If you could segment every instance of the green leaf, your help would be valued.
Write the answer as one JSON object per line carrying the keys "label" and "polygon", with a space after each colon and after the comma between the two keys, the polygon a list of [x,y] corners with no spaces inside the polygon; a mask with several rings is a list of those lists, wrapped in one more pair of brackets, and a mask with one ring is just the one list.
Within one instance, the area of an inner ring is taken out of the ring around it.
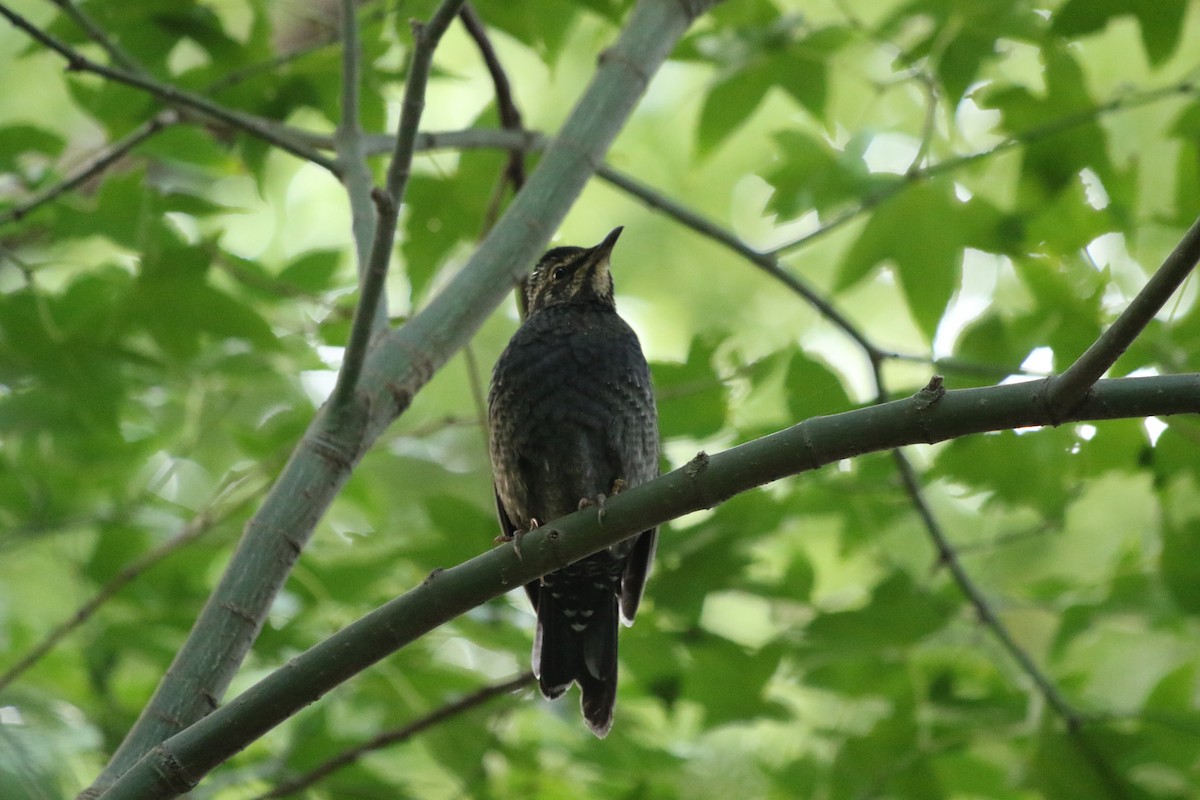
{"label": "green leaf", "polygon": [[[1021,436],[1009,431],[966,437],[954,440],[939,452],[931,475],[948,479],[991,494],[996,499],[1015,504],[1030,505],[1052,520],[1060,518],[1068,499],[1073,478],[1075,461],[1070,455],[1077,445],[1076,433],[1066,428],[1045,428]],[[996,470],[996,465],[1004,465],[1003,469]]]}
{"label": "green leaf", "polygon": [[697,152],[702,155],[709,154],[738,128],[749,120],[772,84],[772,65],[765,65],[736,72],[719,79],[708,92],[702,107],[696,133]]}
{"label": "green leaf", "polygon": [[1047,719],[1038,737],[1031,776],[1035,785],[1048,797],[1064,800],[1093,800],[1100,797],[1144,797],[1145,795],[1132,793],[1131,788],[1112,765],[1120,761],[1123,754],[1128,752],[1128,739],[1093,726],[1083,733],[1073,734],[1060,731],[1053,720]]}
{"label": "green leaf", "polygon": [[833,797],[844,798],[870,796],[878,787],[888,786],[888,796],[908,798],[935,798],[945,796],[928,757],[921,752],[918,736],[918,726],[910,705],[906,703],[886,717],[876,722],[866,734],[853,737],[840,748],[833,766],[831,780]]}
{"label": "green leaf", "polygon": [[793,218],[812,209],[827,210],[884,189],[902,180],[899,176],[871,173],[862,157],[870,137],[857,137],[849,142],[843,150],[838,151],[825,142],[798,131],[786,130],[773,133],[781,163],[763,177],[776,189],[766,207],[785,218]]}
{"label": "green leaf", "polygon": [[422,498],[422,504],[432,524],[432,528],[422,541],[413,542],[413,550],[436,566],[451,565],[469,559],[486,549],[500,529],[494,510],[490,502],[486,510],[477,503],[464,500],[451,494],[439,493]]}
{"label": "green leaf", "polygon": [[1143,712],[1173,714],[1185,710],[1194,712],[1197,683],[1197,666],[1193,663],[1185,663],[1163,676],[1151,691],[1143,705]]}
{"label": "green leaf", "polygon": [[[752,560],[749,551],[751,543],[750,533],[758,537],[767,537],[777,529],[783,515],[783,509],[764,492],[751,492],[734,497],[717,507],[711,517],[686,533],[686,539],[668,548],[664,541],[648,591],[656,608],[681,620],[680,624],[691,626],[698,624],[704,601],[709,593],[744,587],[745,571]],[[663,535],[669,541],[670,534]]]}
{"label": "green leaf", "polygon": [[725,337],[718,331],[692,339],[686,360],[683,364],[669,363],[656,363],[651,365],[660,419],[660,434],[663,439],[682,437],[700,439],[718,432],[726,424],[728,390],[713,362],[716,349]]}
{"label": "green leaf", "polygon": [[780,708],[766,698],[766,685],[778,667],[782,654],[781,645],[770,645],[754,652],[714,635],[696,633],[687,637],[686,647],[689,658],[689,668],[684,674],[682,693],[684,698],[704,708],[704,723],[710,728],[742,720],[779,716]]}
{"label": "green leaf", "polygon": [[278,340],[268,324],[252,307],[206,283],[209,256],[204,248],[191,247],[164,235],[159,252],[147,252],[137,281],[127,301],[129,320],[145,328],[166,353],[180,359],[190,359],[199,353],[202,334],[208,334],[220,339],[240,339],[263,349],[272,350],[278,348]]}
{"label": "green leaf", "polygon": [[475,151],[460,155],[458,169],[446,176],[414,174],[408,185],[404,206],[410,210],[404,224],[404,235],[400,248],[404,262],[404,272],[411,287],[411,298],[414,306],[424,298],[434,276],[458,245],[475,244],[495,182],[506,156],[497,152]]}
{"label": "green leaf", "polygon": [[932,340],[948,303],[959,285],[963,249],[992,238],[1001,218],[980,200],[961,202],[955,197],[952,183],[944,178],[914,183],[906,190],[884,201],[872,216],[842,263],[837,283],[839,291],[860,282],[878,263],[888,260],[894,263],[909,309],[927,337]]}
{"label": "green leaf", "polygon": [[333,279],[337,272],[342,255],[338,250],[317,250],[308,252],[293,261],[279,273],[279,280],[292,286],[301,291],[313,293],[323,292],[334,287]]}
{"label": "green leaf", "polygon": [[798,351],[793,355],[788,367],[785,386],[789,414],[793,420],[798,421],[821,415],[845,410],[854,405],[844,390],[842,379],[826,365]]}
{"label": "green leaf", "polygon": [[882,35],[897,36],[918,21],[923,35],[899,56],[902,65],[922,68],[931,60],[950,104],[955,106],[990,62],[1001,60],[1007,51],[1003,41],[1025,41],[1041,39],[1044,24],[1021,3],[986,0],[916,0],[902,5],[882,23],[880,31]]}
{"label": "green leaf", "polygon": [[489,26],[494,26],[525,43],[548,64],[552,64],[561,53],[580,11],[575,3],[532,4],[507,2],[509,0],[482,0],[476,4],[481,16]]}
{"label": "green leaf", "polygon": [[26,154],[33,152],[56,158],[62,151],[66,142],[60,135],[50,130],[35,125],[19,124],[0,127],[0,172],[17,172],[19,159]]}
{"label": "green leaf", "polygon": [[[954,346],[955,358],[967,363],[1010,370],[1015,373],[1022,362],[1041,341],[1025,326],[1018,326],[994,313],[989,313],[967,324]],[[994,375],[955,375],[955,384],[990,385],[996,382]]]}
{"label": "green leaf", "polygon": [[116,522],[111,522],[101,525],[101,534],[96,538],[95,547],[85,568],[86,573],[96,584],[102,584],[112,579],[146,550],[147,544],[146,532],[137,526]]}
{"label": "green leaf", "polygon": [[[1022,208],[1042,210],[1043,205],[1070,187],[1077,187],[1083,170],[1087,168],[1097,175],[1113,207],[1108,213],[1124,220],[1134,200],[1135,185],[1132,180],[1132,166],[1129,175],[1117,170],[1110,159],[1108,138],[1094,114],[1096,102],[1089,94],[1083,72],[1073,53],[1058,42],[1043,47],[1045,92],[1037,95],[1024,86],[1006,85],[980,93],[979,106],[1000,111],[1004,129],[1013,136],[1026,141],[1022,151],[1022,167],[1019,199]],[[1064,116],[1080,113],[1083,122],[1062,126]]]}
{"label": "green leaf", "polygon": [[805,647],[815,653],[852,653],[867,647],[876,650],[909,645],[940,629],[954,609],[944,600],[917,588],[904,572],[895,572],[876,587],[867,606],[861,609],[821,614],[805,628]]}
{"label": "green leaf", "polygon": [[828,47],[811,46],[809,42],[799,41],[774,56],[768,63],[768,68],[776,77],[777,84],[814,117],[820,119],[824,114],[827,97],[827,79],[825,63]]}
{"label": "green leaf", "polygon": [[1200,615],[1200,542],[1195,534],[1200,523],[1200,493],[1194,480],[1174,480],[1162,493],[1163,514],[1159,568],[1164,583],[1171,597],[1181,610],[1190,615]]}
{"label": "green leaf", "polygon": [[1181,40],[1187,6],[1186,0],[1156,0],[1150,4],[1137,0],[1069,0],[1056,11],[1053,20],[1053,31],[1061,36],[1078,37],[1101,30],[1114,18],[1129,15],[1135,17],[1139,23],[1144,47],[1152,65],[1162,65],[1176,50]]}

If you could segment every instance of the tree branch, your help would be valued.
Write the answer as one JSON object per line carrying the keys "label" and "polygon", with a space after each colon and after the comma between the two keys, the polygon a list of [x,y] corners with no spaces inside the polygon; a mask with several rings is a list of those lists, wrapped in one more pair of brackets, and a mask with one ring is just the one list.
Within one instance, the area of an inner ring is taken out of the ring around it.
{"label": "tree branch", "polygon": [[353,465],[390,423],[406,409],[415,394],[472,334],[509,291],[514,278],[531,265],[597,166],[660,64],[706,4],[695,1],[671,3],[642,0],[635,7],[616,43],[601,59],[594,77],[527,183],[469,262],[427,306],[400,329],[377,339],[366,358],[354,403],[339,415],[319,412],[248,528],[221,579],[174,663],[211,665],[202,672],[171,668],[107,767],[83,796],[95,797],[161,741],[212,710],[254,640],[271,603],[322,514],[348,478]]}
{"label": "tree branch", "polygon": [[1068,368],[1059,375],[1047,379],[1045,400],[1052,413],[1064,414],[1085,395],[1090,388],[1120,357],[1188,276],[1200,259],[1200,218],[1198,218],[1151,278],[1112,325]]}
{"label": "tree branch", "polygon": [[[334,144],[350,206],[352,235],[356,246],[357,272],[361,284],[367,272],[371,245],[375,229],[375,212],[371,196],[373,181],[365,151],[360,118],[361,48],[355,0],[342,0],[341,6],[342,26],[342,68],[340,120],[334,136]],[[386,311],[383,317],[376,317],[381,323],[386,320]]]}
{"label": "tree branch", "polygon": [[[489,37],[485,25],[472,5],[467,2],[460,13],[460,17],[480,52],[492,80],[499,118],[503,129],[513,131],[523,130],[522,116],[515,103],[509,80]],[[511,186],[514,196],[525,184],[525,148],[514,147],[509,150],[509,155],[504,172],[489,203],[484,221],[482,238],[492,227],[502,207],[505,186]],[[527,276],[523,275],[516,282],[516,299],[519,315],[522,320],[527,316],[526,290]],[[466,352],[472,358],[469,345]]]}
{"label": "tree branch", "polygon": [[[173,109],[160,113],[121,139],[105,148],[65,179],[31,196],[25,202],[0,213],[0,225],[21,220],[39,207],[58,198],[110,168],[136,147],[171,125],[196,121],[194,117],[184,119]],[[545,139],[536,132],[483,129],[467,129],[459,131],[420,132],[413,147],[416,152],[443,150],[491,149],[542,150]],[[285,127],[287,134],[313,148],[337,151],[336,136],[319,135]],[[394,146],[395,136],[380,134],[369,134],[364,137],[364,155],[370,157],[390,150]],[[372,212],[369,216],[373,228],[374,216]]]}
{"label": "tree branch", "polygon": [[[472,5],[468,1],[460,11],[460,18],[476,45],[492,80],[501,127],[506,130],[518,131],[523,130],[523,120],[512,93],[511,84],[487,33],[485,25]],[[526,149],[519,147],[509,149],[509,158],[506,170],[507,179],[516,192],[525,184],[524,158]]]}
{"label": "tree branch", "polygon": [[[341,31],[333,31],[305,45],[253,64],[232,71],[207,86],[206,91],[214,94],[262,74],[275,74],[280,67],[290,64],[324,48],[339,42],[342,37]],[[360,8],[370,5],[376,6],[366,16],[366,21],[372,23],[382,21],[388,14],[387,4],[380,3],[375,0],[365,0],[359,4]]]}
{"label": "tree branch", "polygon": [[115,43],[105,30],[86,13],[74,3],[69,0],[49,0],[65,14],[97,44],[105,51],[113,62],[132,73],[146,73],[140,64]]}
{"label": "tree branch", "polygon": [[1042,672],[1033,659],[1018,643],[991,607],[987,599],[962,564],[955,549],[924,498],[919,481],[911,464],[901,450],[897,449],[892,454],[902,481],[937,551],[939,564],[947,568],[957,586],[973,607],[981,623],[987,627],[1022,670],[1032,681],[1046,701],[1065,722],[1069,731],[1077,731],[1083,722],[1081,716],[1063,696],[1051,679]]}
{"label": "tree branch", "polygon": [[95,157],[83,164],[63,180],[36,193],[23,202],[0,213],[0,225],[19,221],[40,206],[53,201],[103,172],[119,161],[136,147],[179,120],[178,115],[173,109],[161,112],[103,150]]}
{"label": "tree branch", "polygon": [[150,77],[95,62],[37,27],[3,3],[0,3],[0,14],[36,41],[52,50],[66,60],[68,70],[89,72],[146,92],[171,105],[189,109],[209,118],[222,122],[234,128],[248,132],[300,158],[321,166],[335,176],[339,176],[338,165],[315,150],[287,136],[279,127],[268,124],[256,117],[224,107],[201,96],[158,81]]}
{"label": "tree branch", "polygon": [[85,623],[105,603],[131,582],[178,550],[200,538],[242,510],[257,498],[261,487],[257,487],[243,496],[216,509],[210,507],[199,512],[174,535],[128,564],[84,603],[66,620],[54,628],[37,644],[0,675],[0,692],[43,657],[71,632]]}
{"label": "tree branch", "polygon": [[1197,93],[1198,87],[1193,80],[1185,80],[1172,85],[1134,95],[1124,95],[1085,110],[1062,117],[1046,124],[1012,136],[988,149],[944,160],[905,174],[904,179],[888,186],[862,199],[858,205],[846,210],[815,230],[770,250],[771,255],[779,255],[810,243],[849,222],[916,182],[953,171],[1018,147],[1036,143],[1090,123],[1108,114],[1150,104],[1179,96]]}
{"label": "tree branch", "polygon": [[[581,510],[527,533],[519,558],[512,547],[500,546],[457,566],[432,573],[419,587],[393,600],[321,642],[143,757],[106,795],[110,800],[171,797],[188,790],[212,769],[299,710],[359,672],[439,626],[489,600],[643,531],[685,514],[712,507],[748,489],[862,454],[913,444],[938,442],[980,432],[1049,424],[1053,421],[1041,401],[1039,384],[1028,382],[928,395],[923,391],[911,398],[810,420],[712,456],[701,453],[683,467],[609,499],[602,519],[593,509]],[[1069,418],[1075,421],[1200,412],[1200,374],[1101,381]]]}
{"label": "tree branch", "polygon": [[808,283],[784,269],[772,253],[755,250],[731,232],[687,207],[672,200],[628,175],[606,165],[601,165],[596,174],[602,179],[634,196],[650,207],[664,212],[683,225],[719,243],[783,284],[810,304],[823,316],[840,329],[863,350],[871,361],[879,361],[891,355],[876,346],[846,317]]}
{"label": "tree branch", "polygon": [[[332,398],[334,408],[343,408],[349,403],[358,381],[371,338],[382,322],[380,301],[385,283],[397,226],[399,209],[407,187],[417,132],[423,109],[434,50],[465,0],[444,0],[426,25],[412,20],[414,43],[392,158],[387,173],[386,189],[372,191],[371,198],[375,204],[375,230],[365,267],[361,268],[360,295],[342,365]],[[356,155],[366,169],[360,136],[356,135]],[[353,10],[351,0],[345,0],[346,4]]]}
{"label": "tree branch", "polygon": [[355,762],[366,754],[406,740],[428,729],[486,703],[499,696],[512,693],[532,683],[534,679],[532,672],[525,672],[512,679],[485,687],[456,701],[447,704],[409,724],[383,732],[358,746],[344,752],[298,777],[280,784],[274,789],[260,796],[255,800],[269,800],[294,794],[311,786],[336,771]]}

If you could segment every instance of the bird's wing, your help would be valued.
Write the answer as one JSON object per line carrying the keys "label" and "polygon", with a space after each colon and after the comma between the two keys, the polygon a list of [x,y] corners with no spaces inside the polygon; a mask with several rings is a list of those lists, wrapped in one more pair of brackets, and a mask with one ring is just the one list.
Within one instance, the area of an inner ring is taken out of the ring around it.
{"label": "bird's wing", "polygon": [[627,559],[622,578],[620,601],[621,615],[623,622],[627,625],[631,625],[637,612],[656,549],[658,530],[655,528],[639,534]]}

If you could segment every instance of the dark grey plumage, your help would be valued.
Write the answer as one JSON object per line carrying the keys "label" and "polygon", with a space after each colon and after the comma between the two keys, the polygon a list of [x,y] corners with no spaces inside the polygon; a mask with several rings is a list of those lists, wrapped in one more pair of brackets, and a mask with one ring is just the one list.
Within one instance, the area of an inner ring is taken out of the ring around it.
{"label": "dark grey plumage", "polygon": [[[558,247],[545,253],[531,277],[526,292],[528,315],[495,365],[489,397],[490,451],[502,532],[508,538],[574,511],[621,486],[632,487],[658,476],[657,418],[649,371],[635,332],[616,314],[609,261],[620,227],[594,248]],[[539,619],[532,661],[544,697],[557,698],[574,682],[580,685],[584,718],[595,735],[604,737],[611,727],[617,682],[617,612],[630,625],[636,613],[655,549],[657,530],[653,529],[525,586]]]}

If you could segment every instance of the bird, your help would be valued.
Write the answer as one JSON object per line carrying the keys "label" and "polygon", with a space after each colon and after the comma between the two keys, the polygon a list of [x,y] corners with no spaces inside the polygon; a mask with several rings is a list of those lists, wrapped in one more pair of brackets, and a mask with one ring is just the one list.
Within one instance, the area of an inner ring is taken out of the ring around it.
{"label": "bird", "polygon": [[[637,335],[616,311],[610,257],[623,228],[616,228],[594,247],[555,246],[540,258],[525,287],[527,315],[494,365],[488,399],[489,449],[502,540],[519,542],[521,534],[588,505],[603,508],[606,498],[659,476],[658,420],[650,372]],[[596,737],[604,738],[611,729],[616,698],[618,616],[629,626],[637,613],[656,548],[658,528],[652,528],[524,586],[538,619],[531,662],[543,697],[557,699],[574,683],[580,685],[583,720]]]}

